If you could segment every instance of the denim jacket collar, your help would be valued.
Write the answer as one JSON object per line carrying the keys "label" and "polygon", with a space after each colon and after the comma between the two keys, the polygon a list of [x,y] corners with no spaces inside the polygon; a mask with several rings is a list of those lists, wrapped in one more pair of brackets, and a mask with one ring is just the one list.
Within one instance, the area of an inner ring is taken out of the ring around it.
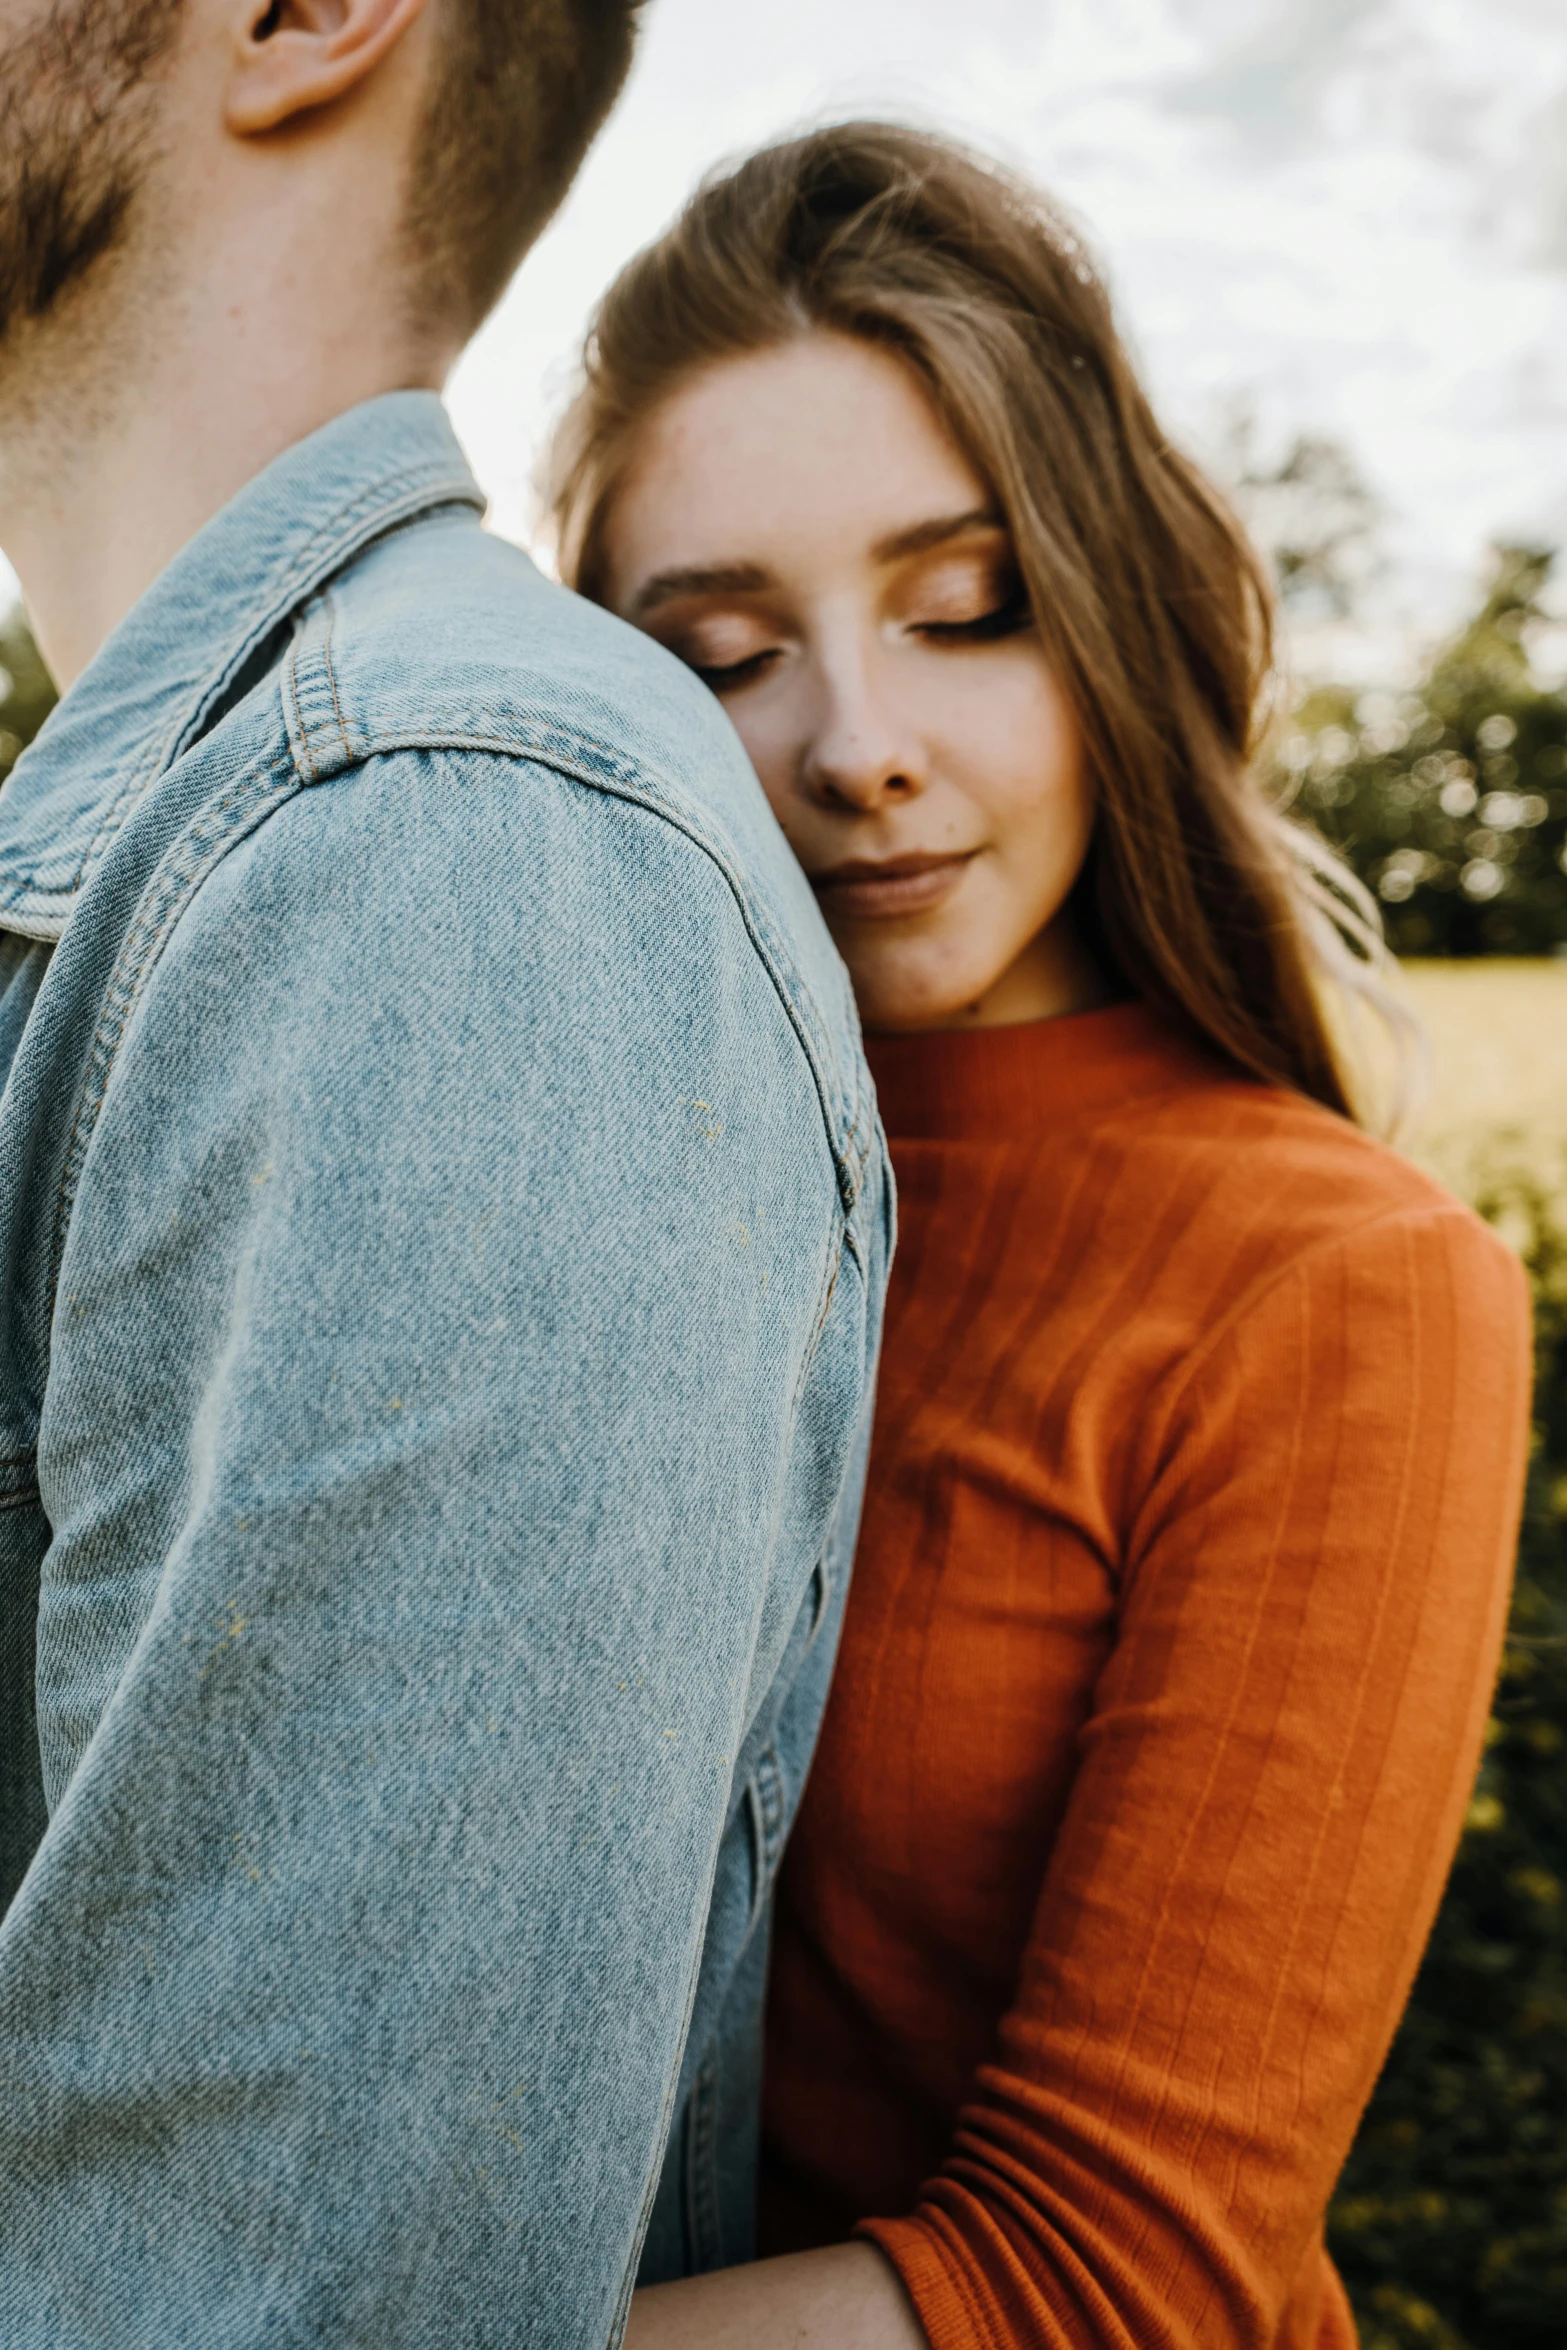
{"label": "denim jacket collar", "polygon": [[428,509],[455,503],[485,505],[437,394],[401,391],[372,400],[339,417],[277,458],[181,551],[107,640],[19,762],[0,796],[0,929],[57,939],[92,869],[142,793],[199,735],[255,657],[295,610],[371,540]]}

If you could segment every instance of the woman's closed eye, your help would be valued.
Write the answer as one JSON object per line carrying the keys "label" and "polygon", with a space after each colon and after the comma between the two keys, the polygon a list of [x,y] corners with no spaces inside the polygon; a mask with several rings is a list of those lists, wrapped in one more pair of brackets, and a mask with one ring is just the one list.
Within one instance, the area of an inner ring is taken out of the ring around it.
{"label": "woman's closed eye", "polygon": [[760,676],[778,657],[783,650],[778,631],[745,612],[716,612],[695,617],[660,633],[666,645],[714,692],[723,693]]}
{"label": "woman's closed eye", "polygon": [[990,642],[1018,633],[1031,624],[1032,612],[1026,592],[1020,587],[988,609],[969,618],[918,621],[910,624],[920,635],[941,642]]}
{"label": "woman's closed eye", "polygon": [[695,674],[715,693],[732,690],[759,677],[778,658],[778,648],[772,647],[734,661],[718,664],[687,661]]}
{"label": "woman's closed eye", "polygon": [[911,633],[938,643],[958,644],[993,641],[1016,633],[1029,625],[1032,615],[1026,588],[1011,565],[965,560],[947,563],[922,575],[907,596],[900,624]]}

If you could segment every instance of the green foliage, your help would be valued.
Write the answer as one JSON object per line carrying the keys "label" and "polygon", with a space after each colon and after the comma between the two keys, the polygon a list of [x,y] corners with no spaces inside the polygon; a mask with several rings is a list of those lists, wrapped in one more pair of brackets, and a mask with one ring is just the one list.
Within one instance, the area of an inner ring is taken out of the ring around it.
{"label": "green foliage", "polygon": [[1474,620],[1439,656],[1418,688],[1406,694],[1317,691],[1303,702],[1282,753],[1297,790],[1296,806],[1342,849],[1380,902],[1394,951],[1411,955],[1547,954],[1567,945],[1567,689],[1541,679],[1530,658],[1555,632],[1541,603],[1554,558],[1542,549],[1501,549],[1489,593]]}
{"label": "green foliage", "polygon": [[18,609],[0,615],[0,784],[53,706],[55,691]]}
{"label": "green foliage", "polygon": [[1408,2011],[1330,2214],[1330,2240],[1360,2314],[1365,2350],[1559,2350],[1567,2330],[1567,1609],[1567,1187],[1553,1200],[1534,1174],[1499,1172],[1476,1205],[1521,1248],[1537,1302],[1537,1379],[1535,1433],[1509,1638],[1484,1758],[1454,1874]]}

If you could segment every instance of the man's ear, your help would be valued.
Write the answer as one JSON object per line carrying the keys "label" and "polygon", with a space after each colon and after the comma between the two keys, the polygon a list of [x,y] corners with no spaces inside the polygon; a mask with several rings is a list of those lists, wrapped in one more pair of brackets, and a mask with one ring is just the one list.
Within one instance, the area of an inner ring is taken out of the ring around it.
{"label": "man's ear", "polygon": [[226,107],[227,128],[238,137],[264,134],[301,115],[345,97],[366,81],[426,8],[430,0],[247,0],[237,14],[234,55]]}

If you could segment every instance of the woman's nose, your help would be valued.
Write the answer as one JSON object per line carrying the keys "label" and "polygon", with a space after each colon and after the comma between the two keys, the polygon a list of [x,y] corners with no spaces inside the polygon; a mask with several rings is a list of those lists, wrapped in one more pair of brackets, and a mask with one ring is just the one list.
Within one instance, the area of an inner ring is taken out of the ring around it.
{"label": "woman's nose", "polygon": [[825,692],[815,732],[805,748],[802,781],[813,798],[869,813],[887,801],[915,796],[923,784],[922,761],[906,727],[898,723],[898,712],[867,678],[835,681]]}

